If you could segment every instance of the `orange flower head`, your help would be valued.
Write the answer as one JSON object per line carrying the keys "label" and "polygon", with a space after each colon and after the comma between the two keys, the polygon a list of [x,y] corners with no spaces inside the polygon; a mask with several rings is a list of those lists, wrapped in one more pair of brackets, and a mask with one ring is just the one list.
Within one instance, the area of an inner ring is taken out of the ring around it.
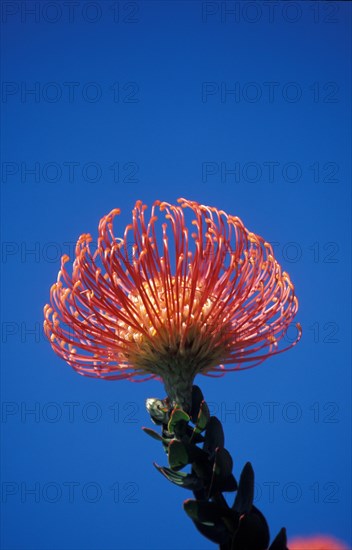
{"label": "orange flower head", "polygon": [[[180,198],[178,206],[156,200],[147,219],[145,206],[138,200],[132,212],[132,221],[120,239],[114,235],[113,223],[120,210],[114,209],[100,221],[97,248],[92,252],[92,237],[87,233],[78,238],[71,276],[66,266],[69,256],[63,256],[57,282],[51,287],[50,304],[44,307],[44,328],[54,350],[82,375],[110,379],[144,380],[148,378],[162,379],[171,402],[189,408],[192,383],[196,374],[221,375],[228,371],[252,367],[296,344],[302,332],[299,325],[296,339],[285,346],[280,345],[298,309],[298,302],[289,275],[283,271],[274,257],[272,247],[261,237],[247,230],[239,218],[220,210]],[[166,218],[158,232],[159,216]]]}
{"label": "orange flower head", "polygon": [[349,550],[347,546],[343,543],[334,538],[329,536],[319,535],[303,538],[296,538],[289,542],[289,549],[292,550]]}

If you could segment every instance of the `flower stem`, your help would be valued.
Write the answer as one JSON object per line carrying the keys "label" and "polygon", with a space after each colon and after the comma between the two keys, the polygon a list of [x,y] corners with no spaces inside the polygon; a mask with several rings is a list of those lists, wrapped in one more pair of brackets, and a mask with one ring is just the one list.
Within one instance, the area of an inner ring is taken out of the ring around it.
{"label": "flower stem", "polygon": [[179,372],[170,370],[163,378],[164,386],[172,407],[173,408],[177,405],[186,412],[190,412],[192,404],[192,389],[194,378],[194,376],[184,372],[180,371]]}

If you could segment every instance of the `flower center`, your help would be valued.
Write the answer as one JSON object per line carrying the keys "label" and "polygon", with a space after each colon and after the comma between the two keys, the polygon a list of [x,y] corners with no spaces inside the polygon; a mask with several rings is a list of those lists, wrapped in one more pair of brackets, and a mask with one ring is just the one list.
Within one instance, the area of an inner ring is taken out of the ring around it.
{"label": "flower center", "polygon": [[130,326],[120,319],[118,323],[119,328],[117,332],[120,338],[133,345],[127,345],[123,355],[138,370],[156,374],[162,378],[167,386],[166,380],[171,377],[182,378],[186,384],[193,380],[197,373],[219,364],[224,355],[225,347],[221,340],[221,334],[212,321],[214,317],[213,312],[219,302],[213,296],[207,295],[205,289],[201,285],[197,286],[189,284],[180,278],[170,277],[165,281],[155,278],[142,283],[137,290],[128,295],[128,300],[133,310],[133,315],[140,330]]}

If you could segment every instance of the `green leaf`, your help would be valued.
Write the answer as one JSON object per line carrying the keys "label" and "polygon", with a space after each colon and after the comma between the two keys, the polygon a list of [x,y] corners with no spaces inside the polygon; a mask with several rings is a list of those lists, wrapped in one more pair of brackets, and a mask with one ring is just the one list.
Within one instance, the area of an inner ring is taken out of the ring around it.
{"label": "green leaf", "polygon": [[254,494],[254,472],[251,465],[248,461],[243,469],[241,473],[237,495],[233,505],[233,509],[241,515],[249,513],[251,509],[253,504]]}
{"label": "green leaf", "polygon": [[193,385],[192,388],[192,397],[191,416],[192,422],[195,424],[197,420],[198,415],[201,404],[204,399],[203,394],[199,387],[197,385]]}
{"label": "green leaf", "polygon": [[155,462],[154,465],[159,472],[171,482],[179,486],[193,491],[201,489],[203,487],[203,483],[199,480],[195,474],[188,474],[184,472],[176,472],[166,467],[158,466]]}
{"label": "green leaf", "polygon": [[193,427],[189,424],[188,424],[184,435],[186,435],[188,439],[188,440],[192,442],[192,444],[204,443],[204,439],[203,435],[194,431],[194,427]]}
{"label": "green leaf", "polygon": [[217,448],[216,450],[214,463],[213,468],[213,472],[211,482],[209,489],[209,497],[218,492],[228,491],[232,492],[237,489],[237,482],[232,474],[233,462],[232,458],[230,454],[226,449],[222,448]]}
{"label": "green leaf", "polygon": [[239,522],[238,528],[232,542],[232,550],[267,550],[270,539],[270,535],[268,526],[264,516],[255,506],[252,506],[251,511],[241,516]]}
{"label": "green leaf", "polygon": [[286,529],[282,528],[274,540],[269,548],[269,550],[288,550],[287,547],[287,542]]}
{"label": "green leaf", "polygon": [[175,429],[178,423],[188,423],[190,419],[189,415],[184,411],[181,408],[175,407],[172,412],[170,418],[168,425],[168,431],[171,433],[175,433]]}
{"label": "green leaf", "polygon": [[158,441],[163,442],[164,440],[162,436],[155,431],[151,429],[146,427],[142,427],[142,429],[146,434],[150,436],[154,439]]}
{"label": "green leaf", "polygon": [[220,547],[228,548],[228,544],[230,540],[230,532],[223,521],[216,522],[214,526],[205,525],[201,523],[196,520],[192,520],[195,526],[200,533],[205,537],[215,543],[221,545]]}
{"label": "green leaf", "polygon": [[222,448],[218,448],[216,451],[214,465],[214,473],[219,477],[227,478],[232,472],[233,465],[233,461],[231,455],[226,449]]}
{"label": "green leaf", "polygon": [[180,469],[187,465],[189,462],[189,458],[187,450],[183,443],[173,438],[169,445],[168,454],[169,464],[171,468],[175,470]]}
{"label": "green leaf", "polygon": [[205,430],[210,418],[210,412],[206,402],[203,400],[201,404],[194,431],[195,433],[199,433]]}
{"label": "green leaf", "polygon": [[214,416],[211,416],[208,423],[206,427],[204,444],[203,446],[203,450],[212,454],[217,447],[224,447],[224,434],[221,422]]}
{"label": "green leaf", "polygon": [[218,522],[226,518],[232,517],[231,512],[227,507],[218,504],[214,502],[195,500],[189,499],[184,502],[184,509],[191,519],[201,522],[203,525],[214,526]]}

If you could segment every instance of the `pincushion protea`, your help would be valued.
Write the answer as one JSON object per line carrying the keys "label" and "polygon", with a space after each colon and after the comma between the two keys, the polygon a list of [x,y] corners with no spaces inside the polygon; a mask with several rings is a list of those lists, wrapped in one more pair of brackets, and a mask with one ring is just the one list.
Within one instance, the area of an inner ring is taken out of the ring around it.
{"label": "pincushion protea", "polygon": [[345,544],[332,537],[328,536],[320,535],[304,538],[297,538],[290,541],[289,546],[290,550],[349,550]]}
{"label": "pincushion protea", "polygon": [[[71,276],[66,267],[68,256],[63,256],[57,282],[51,288],[51,304],[45,306],[45,331],[54,350],[82,375],[110,379],[144,380],[148,378],[161,378],[171,402],[185,408],[189,407],[192,384],[197,373],[213,375],[256,366],[270,356],[289,348],[299,340],[302,328],[297,324],[297,338],[283,346],[279,346],[299,307],[290,278],[274,258],[272,247],[261,237],[247,230],[240,219],[215,208],[180,198],[178,206],[156,200],[147,219],[145,214],[146,206],[138,200],[132,212],[132,221],[120,239],[114,235],[113,220],[121,211],[115,208],[100,221],[97,248],[94,254],[91,248],[92,237],[85,233],[78,239]],[[157,211],[166,218],[159,232]],[[190,214],[193,232],[189,234],[187,219]]]}

